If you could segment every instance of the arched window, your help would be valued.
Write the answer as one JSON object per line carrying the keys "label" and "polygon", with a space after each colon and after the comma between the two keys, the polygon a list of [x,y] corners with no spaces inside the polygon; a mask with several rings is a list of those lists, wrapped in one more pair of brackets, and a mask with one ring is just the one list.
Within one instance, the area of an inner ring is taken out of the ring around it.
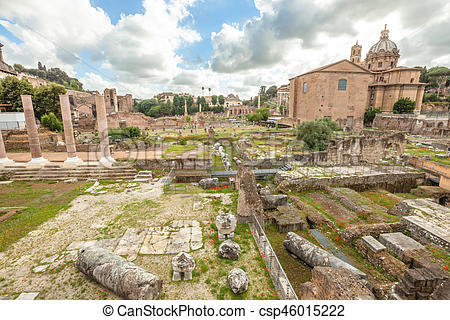
{"label": "arched window", "polygon": [[303,93],[306,93],[307,91],[307,82],[304,82],[303,85]]}
{"label": "arched window", "polygon": [[339,79],[338,84],[338,90],[343,91],[347,90],[346,89],[347,84],[347,80],[345,79]]}

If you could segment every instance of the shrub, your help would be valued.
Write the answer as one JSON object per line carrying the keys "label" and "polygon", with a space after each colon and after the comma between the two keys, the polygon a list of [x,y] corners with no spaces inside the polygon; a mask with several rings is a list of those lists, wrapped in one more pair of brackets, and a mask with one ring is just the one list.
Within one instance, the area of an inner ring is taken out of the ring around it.
{"label": "shrub", "polygon": [[182,145],[187,145],[187,141],[185,139],[181,139],[183,140],[180,140],[179,144]]}
{"label": "shrub", "polygon": [[393,111],[394,114],[406,114],[413,113],[415,109],[416,103],[417,102],[410,100],[412,99],[405,97],[407,98],[401,98],[394,104]]}
{"label": "shrub", "polygon": [[381,109],[379,108],[374,108],[370,107],[365,111],[364,116],[364,124],[367,126],[371,126],[376,115],[376,114],[381,113]]}
{"label": "shrub", "polygon": [[136,138],[140,136],[141,134],[140,129],[136,127],[126,127],[122,129],[111,129],[108,131],[108,135],[110,136],[112,140],[122,140],[128,138]]}
{"label": "shrub", "polygon": [[328,142],[331,137],[335,131],[339,128],[337,123],[328,118],[319,119],[312,121],[307,121],[300,124],[297,129],[297,139],[303,141],[307,150],[316,151],[322,151],[327,148]]}
{"label": "shrub", "polygon": [[41,121],[42,126],[47,128],[52,131],[57,132],[58,132],[62,131],[63,127],[62,122],[56,117],[54,113],[50,112],[49,114],[46,114],[42,116]]}

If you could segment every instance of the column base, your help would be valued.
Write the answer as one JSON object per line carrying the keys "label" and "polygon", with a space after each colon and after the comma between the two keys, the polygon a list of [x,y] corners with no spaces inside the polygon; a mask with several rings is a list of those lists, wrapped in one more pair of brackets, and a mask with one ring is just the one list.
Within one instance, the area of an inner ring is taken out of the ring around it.
{"label": "column base", "polygon": [[64,161],[63,166],[64,167],[75,167],[84,164],[84,161],[80,158],[77,156],[73,157],[69,157]]}
{"label": "column base", "polygon": [[0,161],[0,166],[4,166],[13,164],[16,163],[12,160],[6,157],[5,158],[1,158]]}
{"label": "column base", "polygon": [[116,163],[116,160],[111,157],[102,157],[99,161],[100,164],[106,167],[110,167],[113,166],[114,163]]}
{"label": "column base", "polygon": [[26,167],[29,168],[39,168],[51,162],[43,157],[39,157],[41,158],[33,158],[27,163]]}

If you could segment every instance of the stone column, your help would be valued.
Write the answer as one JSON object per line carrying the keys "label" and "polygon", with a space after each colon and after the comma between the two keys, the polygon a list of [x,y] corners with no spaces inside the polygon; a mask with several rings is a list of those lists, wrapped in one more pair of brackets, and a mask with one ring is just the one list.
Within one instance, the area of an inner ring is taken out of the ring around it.
{"label": "stone column", "polygon": [[72,123],[72,119],[69,99],[68,95],[59,95],[59,98],[61,107],[61,111],[64,129],[65,142],[66,146],[67,153],[68,155],[65,164],[70,165],[77,165],[82,163],[83,161],[77,156],[75,143],[74,134]]}
{"label": "stone column", "polygon": [[100,158],[99,162],[105,165],[111,165],[116,162],[112,157],[110,152],[109,145],[109,141],[107,123],[106,110],[104,97],[100,95],[95,95],[97,118],[98,134],[100,141],[101,158]]}
{"label": "stone column", "polygon": [[0,131],[0,167],[7,165],[13,164],[15,162],[7,157],[7,156],[3,138],[1,130]]}
{"label": "stone column", "polygon": [[36,124],[32,102],[31,95],[21,95],[21,98],[24,111],[27,131],[31,155],[32,159],[29,162],[30,165],[36,164],[38,165],[42,165],[49,162],[47,159],[43,158]]}
{"label": "stone column", "polygon": [[185,99],[185,105],[184,106],[185,112],[185,116],[189,115],[188,114],[187,102]]}

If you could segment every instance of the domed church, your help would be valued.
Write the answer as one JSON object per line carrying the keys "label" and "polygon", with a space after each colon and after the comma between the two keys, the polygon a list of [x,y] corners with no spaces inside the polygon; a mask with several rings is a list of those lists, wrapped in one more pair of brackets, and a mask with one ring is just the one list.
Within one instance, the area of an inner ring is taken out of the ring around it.
{"label": "domed church", "polygon": [[362,129],[365,110],[370,107],[379,108],[386,113],[392,112],[393,106],[400,98],[407,97],[416,102],[415,113],[420,113],[425,84],[419,81],[421,70],[416,68],[397,66],[400,56],[400,51],[395,42],[389,39],[389,31],[386,24],[377,42],[370,47],[365,59],[361,61],[362,47],[358,42],[351,47],[350,60],[345,59],[310,71],[290,79],[289,116],[295,125],[302,122],[326,117],[338,122],[341,128],[358,131]]}

